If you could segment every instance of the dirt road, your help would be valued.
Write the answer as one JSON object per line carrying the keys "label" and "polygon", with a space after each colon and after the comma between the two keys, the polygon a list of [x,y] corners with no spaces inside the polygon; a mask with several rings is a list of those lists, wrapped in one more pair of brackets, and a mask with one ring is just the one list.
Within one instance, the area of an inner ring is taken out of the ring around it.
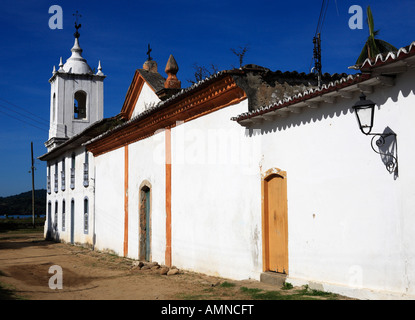
{"label": "dirt road", "polygon": [[[162,300],[197,298],[201,293],[208,298],[207,294],[214,294],[223,299],[244,299],[248,298],[234,287],[232,291],[218,285],[226,280],[194,273],[182,271],[175,275],[160,275],[159,270],[140,270],[132,267],[132,260],[119,257],[106,253],[102,253],[81,247],[47,241],[42,238],[42,234],[14,234],[10,235],[0,234],[0,282],[14,289],[17,296],[27,299],[60,299],[80,300],[89,299],[124,299],[147,300],[164,299]],[[62,270],[62,289],[49,289],[49,280],[56,273],[49,273],[49,268],[55,265],[60,266]],[[254,285],[261,286],[260,282],[240,282],[245,286]],[[217,292],[211,292],[214,287],[218,288]]]}
{"label": "dirt road", "polygon": [[[13,234],[1,233],[0,238],[0,284],[2,288],[14,292],[12,298],[19,298],[36,300],[172,300],[210,299],[235,300],[245,300],[255,298],[254,294],[263,293],[263,298],[268,292],[274,295],[289,294],[277,287],[255,281],[235,281],[189,272],[181,271],[174,275],[161,275],[159,270],[132,268],[133,260],[76,246],[43,240],[42,234]],[[50,278],[56,274],[49,272],[49,268],[56,265],[62,267],[62,289],[50,289],[49,284]],[[337,300],[342,297],[333,297]]]}

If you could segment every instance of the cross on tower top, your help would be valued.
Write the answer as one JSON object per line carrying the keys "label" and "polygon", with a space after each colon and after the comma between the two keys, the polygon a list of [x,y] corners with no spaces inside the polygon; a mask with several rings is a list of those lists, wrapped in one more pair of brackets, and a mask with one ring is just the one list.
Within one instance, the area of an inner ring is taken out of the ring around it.
{"label": "cross on tower top", "polygon": [[82,17],[81,13],[80,15],[78,11],[75,11],[77,12],[72,15],[76,17],[76,24],[78,21],[78,17],[81,18]]}
{"label": "cross on tower top", "polygon": [[150,44],[148,44],[148,49],[147,53],[148,57],[148,61],[151,61],[152,59],[150,55],[150,54],[152,50],[150,47]]}

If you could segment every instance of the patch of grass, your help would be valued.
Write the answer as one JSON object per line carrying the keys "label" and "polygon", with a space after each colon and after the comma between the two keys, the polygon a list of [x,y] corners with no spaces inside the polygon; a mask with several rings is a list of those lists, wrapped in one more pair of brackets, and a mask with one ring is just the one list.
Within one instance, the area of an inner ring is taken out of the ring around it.
{"label": "patch of grass", "polygon": [[275,291],[267,291],[263,292],[258,292],[257,294],[253,295],[253,299],[260,300],[282,300],[284,297],[279,292]]}
{"label": "patch of grass", "polygon": [[288,290],[293,289],[293,285],[291,283],[285,282],[284,281],[283,287],[280,289],[284,290]]}
{"label": "patch of grass", "polygon": [[318,290],[312,290],[311,295],[314,296],[322,296],[326,297],[334,295],[331,293]]}
{"label": "patch of grass", "polygon": [[334,297],[338,295],[329,292],[325,292],[323,291],[306,288],[299,292],[304,295],[313,296],[330,297]]}
{"label": "patch of grass", "polygon": [[35,228],[33,228],[32,222],[32,218],[28,218],[16,219],[6,218],[8,219],[0,219],[0,233],[7,233],[11,232],[16,233],[34,233],[43,232],[44,226],[45,218],[35,218]]}
{"label": "patch of grass", "polygon": [[190,294],[182,293],[177,295],[179,299],[188,300],[207,300],[212,299],[212,296],[203,294]]}
{"label": "patch of grass", "polygon": [[245,293],[250,294],[257,294],[259,292],[263,290],[257,288],[253,288],[241,287],[240,290]]}
{"label": "patch of grass", "polygon": [[332,293],[319,290],[311,289],[310,289],[308,285],[303,286],[303,289],[298,293],[305,296],[317,297],[321,297],[335,299],[339,297],[337,294]]}
{"label": "patch of grass", "polygon": [[[240,291],[247,295],[254,300],[320,300],[321,298],[332,299],[337,299],[338,295],[327,292],[316,290],[311,290],[307,287],[301,290],[296,290],[289,294],[277,291],[265,291],[257,288],[253,288],[241,287]],[[286,284],[282,289],[286,290],[293,289],[292,284]]]}
{"label": "patch of grass", "polygon": [[252,299],[257,300],[279,300],[281,296],[280,292],[274,291],[265,291],[265,292],[262,290],[257,288],[253,288],[241,287],[240,290],[244,293],[250,296]]}
{"label": "patch of grass", "polygon": [[37,226],[34,228],[30,226],[26,227],[28,228],[16,229],[15,229],[7,231],[0,231],[0,232],[18,234],[24,234],[39,233],[43,233],[44,229],[44,227],[42,226]]}
{"label": "patch of grass", "polygon": [[229,288],[237,286],[233,283],[229,283],[231,282],[224,281],[224,282],[220,284],[220,287],[225,288]]}
{"label": "patch of grass", "polygon": [[15,289],[11,286],[0,282],[0,300],[21,300],[23,299],[15,294]]}
{"label": "patch of grass", "polygon": [[253,298],[255,299],[262,290],[257,288],[253,288],[241,287],[240,290],[242,292],[249,295]]}

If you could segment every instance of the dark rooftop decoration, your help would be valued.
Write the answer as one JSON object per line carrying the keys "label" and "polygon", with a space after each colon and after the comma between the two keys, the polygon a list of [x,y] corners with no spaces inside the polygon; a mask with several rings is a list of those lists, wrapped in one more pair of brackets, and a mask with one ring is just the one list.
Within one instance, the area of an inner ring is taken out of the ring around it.
{"label": "dark rooftop decoration", "polygon": [[75,14],[72,15],[76,17],[75,26],[76,32],[74,33],[74,37],[77,38],[81,37],[80,36],[80,34],[78,30],[81,28],[81,24],[78,24],[78,18],[82,17],[83,16],[79,14],[77,10]]}
{"label": "dark rooftop decoration", "polygon": [[148,44],[148,49],[147,53],[148,57],[148,61],[151,61],[152,59],[150,55],[150,54],[152,50],[150,47],[150,44]]}

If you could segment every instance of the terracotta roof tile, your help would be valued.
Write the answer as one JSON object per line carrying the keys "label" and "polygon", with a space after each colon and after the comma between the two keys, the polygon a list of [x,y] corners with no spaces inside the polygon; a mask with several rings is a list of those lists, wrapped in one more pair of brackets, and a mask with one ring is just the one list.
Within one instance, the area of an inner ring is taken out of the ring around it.
{"label": "terracotta roof tile", "polygon": [[373,60],[367,59],[360,65],[356,65],[349,68],[359,70],[363,72],[371,69],[377,67],[400,60],[407,58],[411,56],[415,55],[415,41],[409,45],[405,47],[400,48],[397,52],[390,52],[386,54],[378,54]]}

